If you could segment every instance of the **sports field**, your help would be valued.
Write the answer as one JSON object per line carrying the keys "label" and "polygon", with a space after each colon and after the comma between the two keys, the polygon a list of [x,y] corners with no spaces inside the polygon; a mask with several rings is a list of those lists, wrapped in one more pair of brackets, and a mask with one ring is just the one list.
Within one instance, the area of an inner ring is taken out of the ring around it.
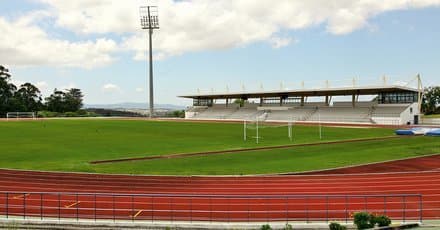
{"label": "sports field", "polygon": [[0,167],[4,168],[88,172],[135,174],[164,174],[185,175],[208,174],[212,175],[227,174],[249,174],[293,172],[322,169],[432,154],[440,152],[440,142],[439,138],[418,137],[331,144],[320,144],[312,146],[299,146],[286,148],[175,158],[92,165],[89,161],[208,151],[227,150],[308,143],[316,143],[343,140],[393,136],[393,129],[381,128],[356,128],[322,127],[322,139],[320,140],[317,126],[293,125],[293,142],[287,136],[287,126],[260,129],[261,140],[257,145],[252,137],[254,130],[248,130],[249,140],[243,141],[243,124],[160,121],[126,120],[97,120],[48,120],[9,122],[0,122]]}

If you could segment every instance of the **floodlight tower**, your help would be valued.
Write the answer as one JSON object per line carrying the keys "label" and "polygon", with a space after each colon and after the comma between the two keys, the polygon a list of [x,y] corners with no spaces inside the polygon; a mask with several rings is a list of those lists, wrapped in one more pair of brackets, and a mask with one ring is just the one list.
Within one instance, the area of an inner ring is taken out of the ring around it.
{"label": "floodlight tower", "polygon": [[154,103],[153,80],[153,67],[152,44],[152,38],[153,30],[155,29],[159,29],[158,12],[157,6],[141,6],[140,9],[140,16],[141,28],[144,29],[148,29],[148,38],[149,52],[149,104],[150,118],[154,117],[153,116],[154,110]]}

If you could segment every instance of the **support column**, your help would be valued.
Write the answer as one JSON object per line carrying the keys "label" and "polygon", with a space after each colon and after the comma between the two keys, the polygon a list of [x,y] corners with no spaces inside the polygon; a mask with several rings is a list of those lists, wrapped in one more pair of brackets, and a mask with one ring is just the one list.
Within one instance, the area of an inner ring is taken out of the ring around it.
{"label": "support column", "polygon": [[229,102],[229,98],[226,98],[226,107],[228,107]]}
{"label": "support column", "polygon": [[356,103],[356,96],[354,93],[352,96],[352,107],[354,108],[356,104],[355,101]]}
{"label": "support column", "polygon": [[300,105],[303,106],[304,106],[304,96],[301,96],[301,98]]}
{"label": "support column", "polygon": [[283,102],[283,97],[281,95],[280,100],[280,106],[282,106]]}
{"label": "support column", "polygon": [[263,104],[263,98],[261,97],[260,99],[259,106],[262,106]]}
{"label": "support column", "polygon": [[329,106],[329,96],[325,96],[325,102],[326,106]]}

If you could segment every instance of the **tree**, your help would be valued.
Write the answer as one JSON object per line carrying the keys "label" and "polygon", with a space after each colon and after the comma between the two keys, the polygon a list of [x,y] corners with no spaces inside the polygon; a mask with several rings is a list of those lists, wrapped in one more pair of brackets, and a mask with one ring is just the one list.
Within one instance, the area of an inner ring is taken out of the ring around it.
{"label": "tree", "polygon": [[64,91],[62,91],[55,89],[53,93],[48,97],[45,99],[47,108],[50,111],[63,113],[68,112],[75,112],[81,109],[82,105],[83,95],[80,89],[72,88],[73,89],[68,89]]}
{"label": "tree", "polygon": [[56,89],[54,89],[54,91],[49,97],[45,98],[46,104],[47,109],[50,111],[63,113],[66,112],[65,99],[65,93]]}
{"label": "tree", "polygon": [[37,111],[41,109],[42,107],[42,98],[40,90],[37,87],[30,83],[26,83],[21,85],[19,89],[15,92],[14,97],[17,104],[16,106],[21,108],[20,109],[16,111]]}
{"label": "tree", "polygon": [[83,103],[82,103],[84,95],[82,93],[80,89],[75,88],[71,88],[66,91],[65,96],[66,109],[71,112],[75,112],[81,109],[83,105]]}
{"label": "tree", "polygon": [[241,107],[243,107],[245,102],[245,100],[243,99],[236,99],[232,102],[235,104],[237,104]]}
{"label": "tree", "polygon": [[9,82],[10,81],[10,77],[9,70],[3,66],[1,64],[0,67],[0,116],[4,116],[8,111],[14,110],[12,105],[13,101],[13,97],[16,90],[17,89],[15,85]]}
{"label": "tree", "polygon": [[439,113],[440,111],[438,107],[440,104],[440,87],[438,86],[430,87],[428,87],[424,89],[424,93],[422,101],[422,111],[426,114],[430,114]]}

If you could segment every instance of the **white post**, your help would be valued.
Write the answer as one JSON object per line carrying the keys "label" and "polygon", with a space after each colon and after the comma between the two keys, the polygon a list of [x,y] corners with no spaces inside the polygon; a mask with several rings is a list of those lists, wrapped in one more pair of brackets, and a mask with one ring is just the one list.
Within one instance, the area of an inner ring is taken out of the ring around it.
{"label": "white post", "polygon": [[288,136],[291,142],[292,140],[292,124],[289,120],[288,127]]}
{"label": "white post", "polygon": [[258,145],[259,141],[259,130],[258,115],[256,118],[256,142]]}
{"label": "white post", "polygon": [[246,120],[244,120],[244,124],[243,133],[244,136],[243,137],[245,142],[247,140],[246,135],[247,137],[246,132]]}
{"label": "white post", "polygon": [[321,141],[322,139],[322,129],[321,124],[320,113],[318,109],[318,113],[319,125],[319,135]]}

